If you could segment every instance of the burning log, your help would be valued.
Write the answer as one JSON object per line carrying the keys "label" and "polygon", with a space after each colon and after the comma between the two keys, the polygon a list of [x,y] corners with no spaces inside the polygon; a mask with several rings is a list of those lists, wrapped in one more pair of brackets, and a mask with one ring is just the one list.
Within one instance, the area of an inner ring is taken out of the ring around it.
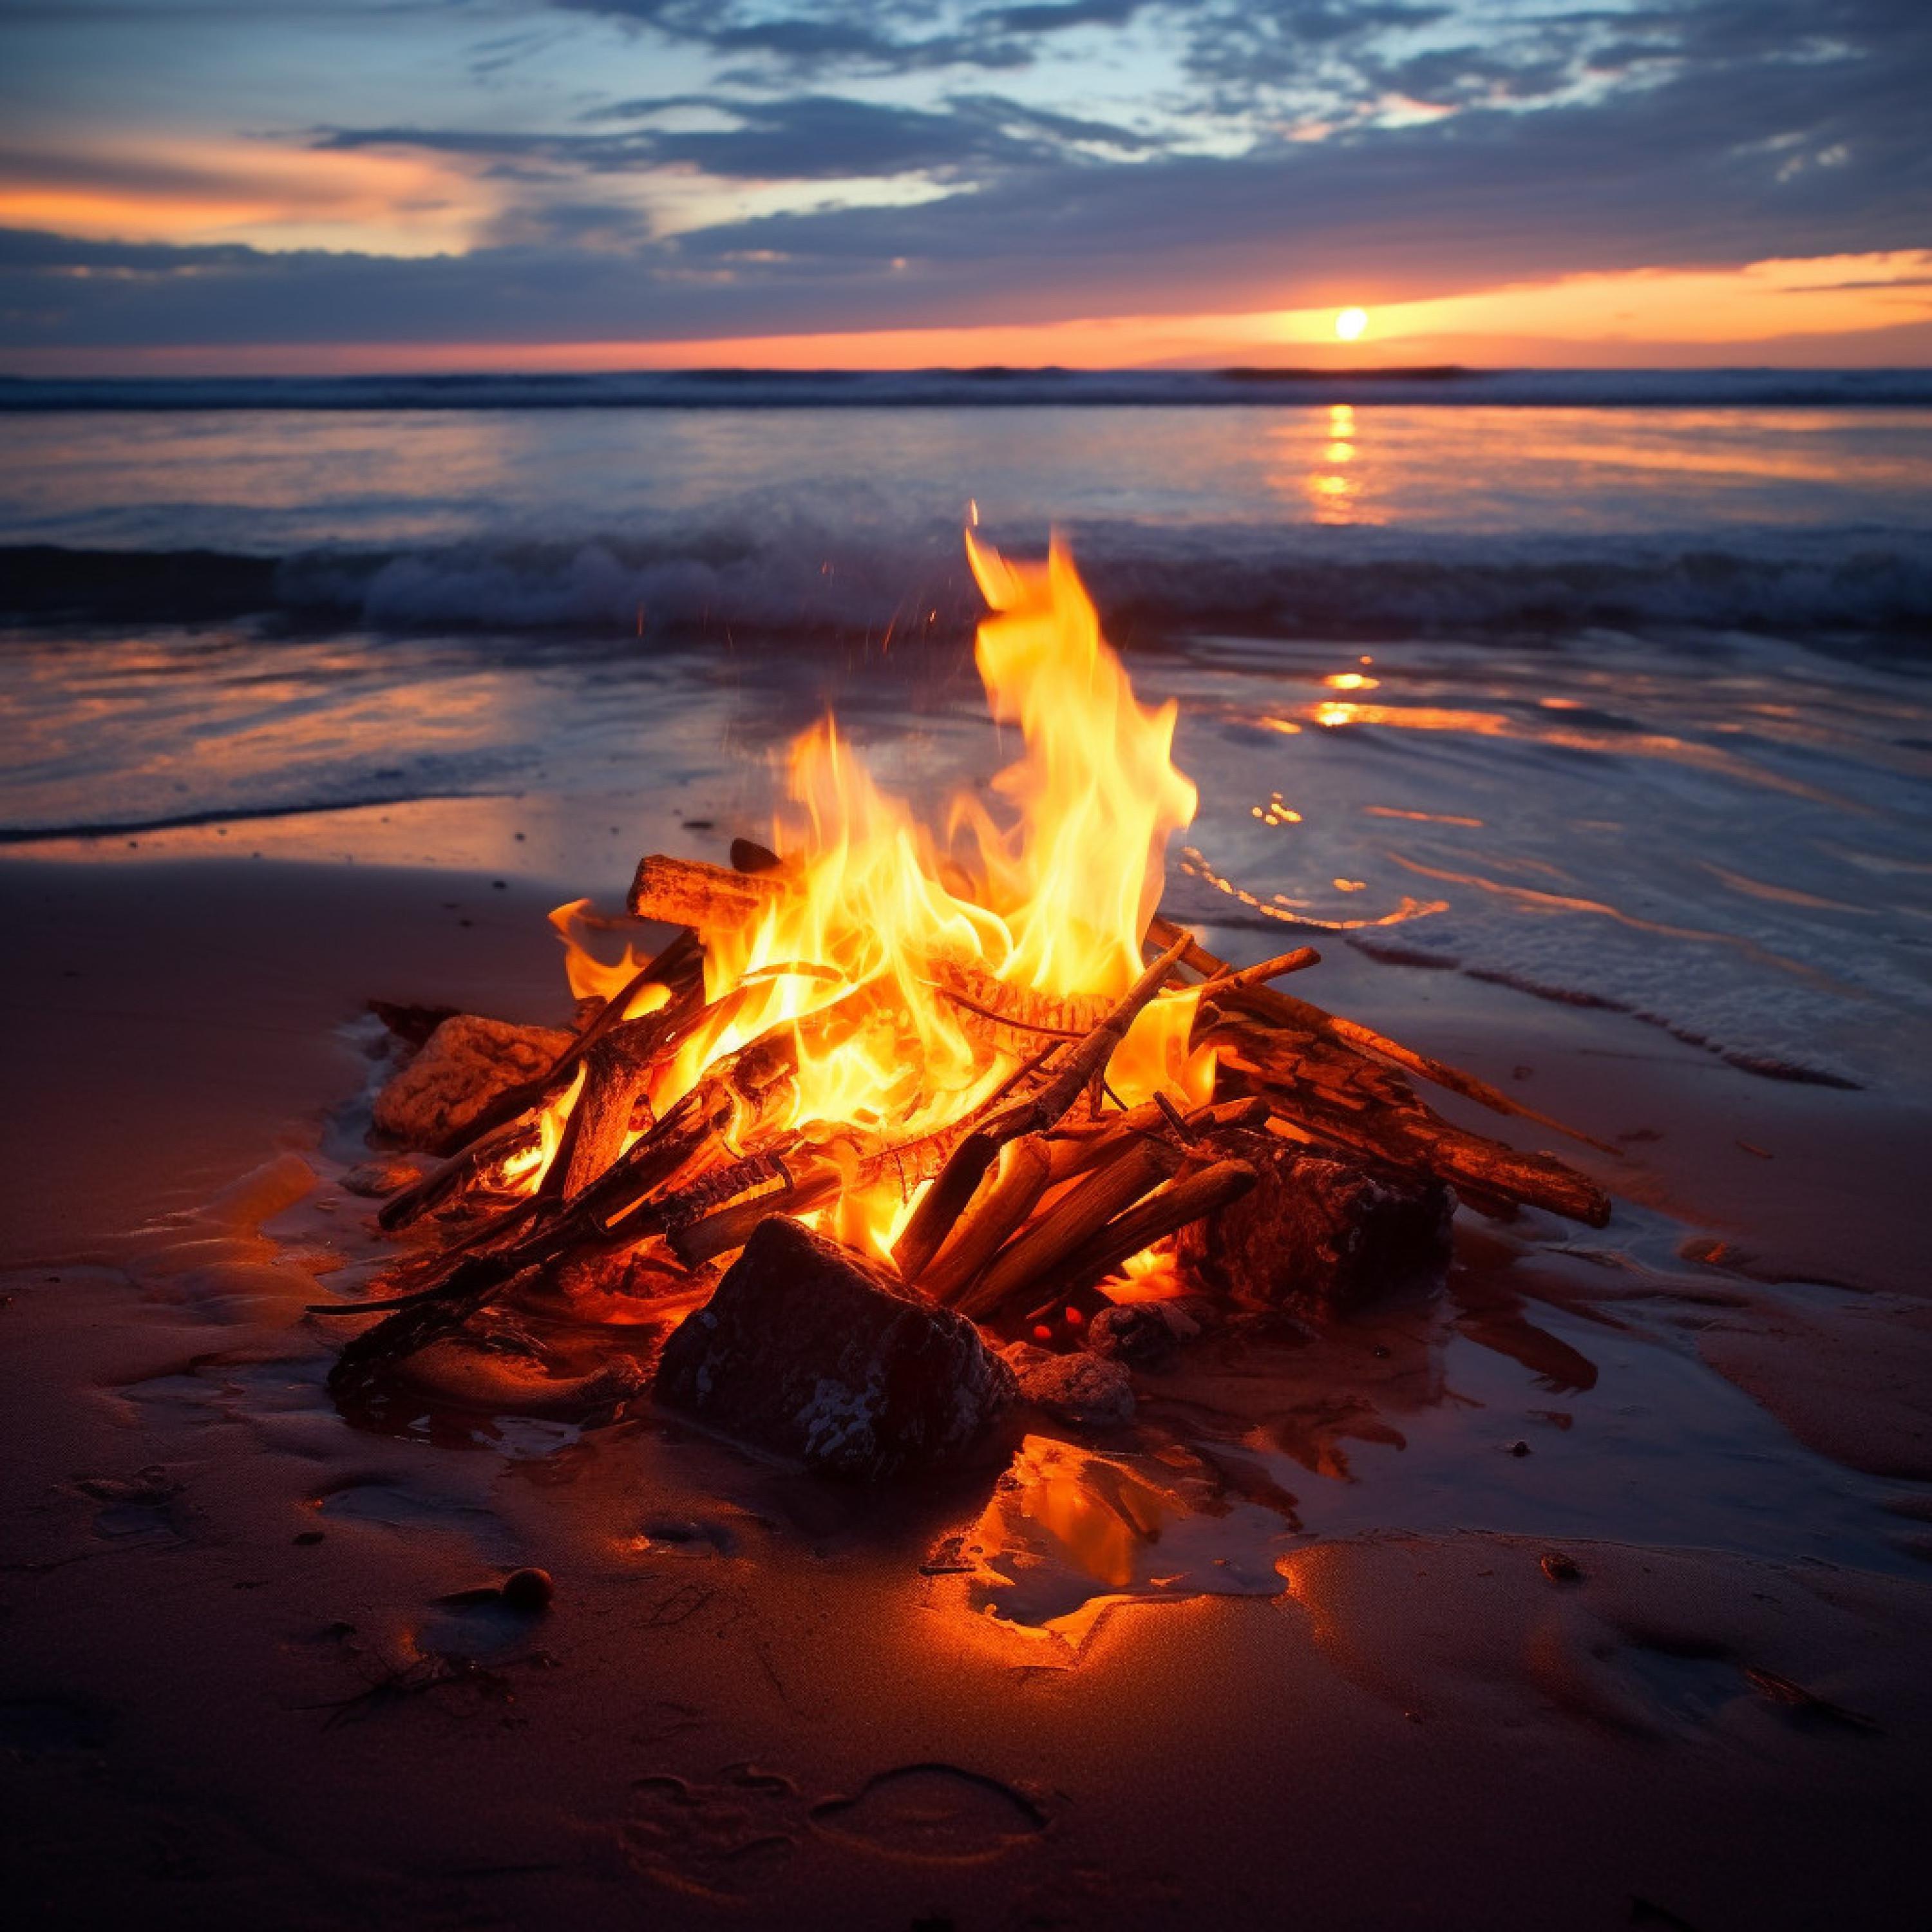
{"label": "burning log", "polygon": [[788,890],[784,880],[772,871],[746,872],[662,855],[646,855],[639,863],[626,901],[629,911],[638,918],[691,928],[701,934],[736,929],[752,923]]}
{"label": "burning log", "polygon": [[1016,1285],[1009,1299],[1017,1298],[1023,1288],[1048,1304],[1056,1304],[1069,1294],[1097,1283],[1118,1270],[1128,1260],[1200,1218],[1220,1212],[1255,1186],[1258,1178],[1253,1167],[1239,1160],[1222,1160],[1172,1182],[1148,1195],[1028,1282]]}
{"label": "burning log", "polygon": [[1179,1166],[1179,1157],[1156,1140],[1142,1138],[1124,1149],[1116,1158],[1088,1176],[1034,1226],[1006,1250],[958,1301],[962,1312],[984,1319],[1049,1271],[1120,1214],[1163,1181]]}
{"label": "burning log", "polygon": [[970,1322],[914,1296],[884,1270],[782,1216],[763,1221],[706,1305],[688,1317],[665,1343],[655,1387],[658,1399],[727,1432],[826,1471],[870,1480],[956,1456],[968,1449],[1013,1397],[1012,1372],[986,1348]]}
{"label": "burning log", "polygon": [[966,1030],[992,1049],[1022,1056],[1035,1051],[1043,1036],[1078,1040],[1106,1021],[1112,1003],[1103,996],[1082,995],[1060,999],[1028,989],[1010,988],[986,970],[946,960],[935,968],[934,982],[944,996],[966,1016]]}
{"label": "burning log", "polygon": [[562,1197],[566,1202],[574,1201],[613,1164],[630,1136],[640,1102],[644,1103],[649,1126],[647,1085],[662,1030],[649,1018],[621,1023],[590,1046],[584,1055],[584,1082],[552,1166],[563,1168]]}
{"label": "burning log", "polygon": [[1010,1235],[1031,1214],[1052,1179],[1053,1157],[1046,1142],[1036,1135],[1008,1143],[998,1178],[976,1206],[964,1215],[921,1278],[920,1286],[938,1301],[953,1302]]}

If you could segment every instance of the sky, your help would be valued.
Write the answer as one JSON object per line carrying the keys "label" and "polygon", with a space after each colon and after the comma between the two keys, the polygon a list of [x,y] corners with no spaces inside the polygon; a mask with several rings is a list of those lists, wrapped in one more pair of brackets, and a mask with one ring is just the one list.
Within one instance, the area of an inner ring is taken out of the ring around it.
{"label": "sky", "polygon": [[[0,370],[20,374],[977,364],[1932,364],[1932,0],[0,0]],[[1358,340],[1337,339],[1336,314],[1359,306],[1369,320]]]}

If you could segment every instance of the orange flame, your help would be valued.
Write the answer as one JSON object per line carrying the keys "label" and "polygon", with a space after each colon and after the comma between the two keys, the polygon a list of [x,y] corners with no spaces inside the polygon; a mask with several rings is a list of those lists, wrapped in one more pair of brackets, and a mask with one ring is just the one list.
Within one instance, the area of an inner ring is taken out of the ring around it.
{"label": "orange flame", "polygon": [[[903,1141],[945,1127],[993,1095],[1022,1064],[1015,1032],[1085,1030],[1142,973],[1142,938],[1162,892],[1166,842],[1192,820],[1198,794],[1170,760],[1178,707],[1140,706],[1066,550],[1056,540],[1044,564],[1015,564],[968,531],[968,555],[993,614],[978,627],[976,661],[994,718],[1020,724],[1024,754],[994,783],[1012,811],[1004,824],[969,796],[952,802],[943,842],[901,801],[880,790],[833,721],[826,720],[794,743],[775,848],[784,854],[788,889],[754,922],[704,935],[706,1000],[740,994],[722,1018],[688,1039],[658,1077],[651,1097],[660,1113],[694,1087],[716,1060],[778,1025],[797,1022],[798,1076],[776,1131],[801,1132],[824,1147],[838,1137]],[[1197,994],[1173,988],[1148,1006],[1113,1058],[1108,1078],[1116,1096],[1130,1106],[1158,1090],[1197,1102],[1212,1090],[1213,1054],[1187,1048]],[[918,1197],[884,1185],[846,1190],[823,1217],[839,1238],[886,1252]],[[635,967],[602,968],[570,940],[571,907],[552,916],[572,947],[573,991],[611,993]],[[1024,1016],[1001,1030],[960,986],[963,976]]]}

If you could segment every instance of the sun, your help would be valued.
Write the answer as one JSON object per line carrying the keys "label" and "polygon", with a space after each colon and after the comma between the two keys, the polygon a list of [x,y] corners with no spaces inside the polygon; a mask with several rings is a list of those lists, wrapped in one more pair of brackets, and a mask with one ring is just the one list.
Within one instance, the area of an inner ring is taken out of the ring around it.
{"label": "sun", "polygon": [[1334,326],[1336,335],[1342,340],[1354,341],[1362,335],[1367,325],[1368,317],[1366,310],[1359,307],[1349,307],[1340,310],[1336,316]]}

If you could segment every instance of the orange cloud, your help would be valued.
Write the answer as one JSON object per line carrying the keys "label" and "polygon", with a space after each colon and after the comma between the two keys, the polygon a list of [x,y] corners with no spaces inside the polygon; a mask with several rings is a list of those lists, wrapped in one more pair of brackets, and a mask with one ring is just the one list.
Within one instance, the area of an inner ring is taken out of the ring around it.
{"label": "orange cloud", "polygon": [[191,245],[239,242],[265,249],[322,247],[402,255],[429,254],[469,246],[490,209],[466,175],[437,158],[369,152],[304,151],[242,140],[165,140],[104,146],[0,166],[0,226],[44,230],[94,239]]}

